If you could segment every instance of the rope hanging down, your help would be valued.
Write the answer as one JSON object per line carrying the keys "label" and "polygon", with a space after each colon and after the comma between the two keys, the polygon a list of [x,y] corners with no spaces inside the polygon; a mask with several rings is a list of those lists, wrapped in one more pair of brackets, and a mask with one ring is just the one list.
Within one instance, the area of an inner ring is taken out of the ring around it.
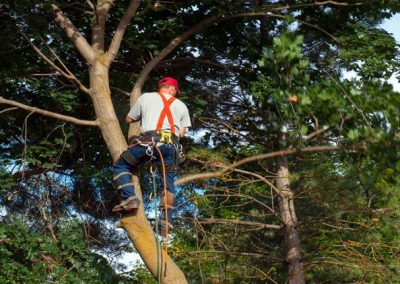
{"label": "rope hanging down", "polygon": [[[155,235],[156,242],[157,258],[157,277],[158,283],[161,283],[161,259],[160,242],[156,234]],[[152,176],[152,180],[153,188],[152,194],[157,197],[156,180],[156,172],[157,171],[153,170],[153,166],[150,167],[150,172]],[[154,205],[155,223],[155,232],[158,232],[159,227],[158,229],[159,220],[157,204]],[[151,195],[150,198],[151,200]]]}
{"label": "rope hanging down", "polygon": [[166,260],[166,256],[168,253],[168,232],[169,226],[168,221],[168,211],[167,196],[166,175],[166,171],[164,161],[162,154],[160,150],[156,145],[155,147],[159,154],[162,166],[163,184],[164,201],[165,221],[165,237],[164,252],[163,256],[164,270],[164,277],[166,277],[167,264]]}
{"label": "rope hanging down", "polygon": [[[168,253],[168,231],[169,227],[168,212],[167,196],[166,175],[166,170],[164,161],[163,156],[159,148],[155,145],[153,146],[157,151],[160,158],[162,167],[163,185],[164,203],[163,205],[165,213],[165,236],[164,253],[162,253],[162,262],[164,266],[164,277],[166,277],[167,266],[166,257]],[[159,283],[161,283],[161,276],[160,253],[161,253],[160,248],[160,242],[155,234],[157,250],[157,278]],[[156,183],[155,176],[156,178],[156,172],[153,168],[153,166],[150,167],[150,172],[152,176],[153,190],[153,194],[156,198],[157,194]],[[156,234],[159,232],[159,223],[160,219],[158,215],[157,205],[155,205],[155,230]],[[153,149],[147,149],[147,154],[153,157]]]}

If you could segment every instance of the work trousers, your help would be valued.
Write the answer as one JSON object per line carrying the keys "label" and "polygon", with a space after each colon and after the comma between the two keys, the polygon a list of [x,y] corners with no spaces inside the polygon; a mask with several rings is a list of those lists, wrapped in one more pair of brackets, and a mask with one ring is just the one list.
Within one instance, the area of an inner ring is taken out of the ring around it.
{"label": "work trousers", "polygon": [[[147,152],[148,146],[138,145],[133,147],[132,147],[127,150],[134,159],[127,159],[125,155],[121,155],[118,161],[113,166],[114,179],[117,183],[120,190],[121,188],[121,195],[123,199],[125,199],[131,196],[135,196],[134,186],[132,183],[132,177],[131,173],[133,169],[139,167],[151,159]],[[166,170],[166,186],[168,191],[174,196],[176,191],[174,183],[175,173],[175,166],[177,161],[175,144],[170,144],[158,143],[158,147],[162,155],[162,156]],[[153,153],[154,161],[159,169],[161,180],[161,185],[159,185],[159,190],[163,190],[163,173],[161,160],[159,152],[155,149],[153,149]]]}

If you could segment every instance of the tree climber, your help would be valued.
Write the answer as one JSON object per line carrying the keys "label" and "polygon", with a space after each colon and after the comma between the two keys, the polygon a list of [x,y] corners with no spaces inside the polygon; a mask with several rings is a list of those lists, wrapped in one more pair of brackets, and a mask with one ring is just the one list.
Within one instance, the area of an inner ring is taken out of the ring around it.
{"label": "tree climber", "polygon": [[[160,208],[166,201],[168,208],[168,219],[172,221],[172,216],[175,197],[175,188],[174,181],[177,156],[181,150],[179,139],[183,138],[186,132],[186,128],[191,126],[189,112],[185,104],[174,96],[180,92],[177,80],[170,77],[164,77],[158,83],[158,91],[142,94],[135,105],[131,108],[125,120],[128,124],[139,121],[141,122],[141,136],[137,137],[131,141],[127,150],[123,152],[113,167],[114,179],[118,185],[118,189],[121,189],[122,202],[112,209],[113,212],[128,212],[136,210],[140,206],[140,201],[135,194],[131,171],[152,160],[160,167],[163,160],[165,167],[165,178],[163,175],[164,170],[160,170],[161,177],[166,179],[166,196],[162,191],[160,195]],[[166,215],[163,208],[160,216]],[[153,150],[157,147],[157,151]]]}

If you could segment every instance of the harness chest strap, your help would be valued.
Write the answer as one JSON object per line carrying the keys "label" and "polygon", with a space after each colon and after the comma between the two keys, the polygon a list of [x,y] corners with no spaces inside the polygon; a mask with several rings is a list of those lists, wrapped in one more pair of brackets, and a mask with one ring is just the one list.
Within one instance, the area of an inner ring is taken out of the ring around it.
{"label": "harness chest strap", "polygon": [[170,106],[176,98],[175,97],[171,97],[171,98],[167,100],[161,93],[157,93],[161,98],[163,102],[164,106],[160,114],[160,116],[157,124],[156,131],[159,132],[162,130],[163,123],[166,115],[171,128],[171,130],[170,128],[172,134],[175,134],[175,126],[172,114],[170,108]]}

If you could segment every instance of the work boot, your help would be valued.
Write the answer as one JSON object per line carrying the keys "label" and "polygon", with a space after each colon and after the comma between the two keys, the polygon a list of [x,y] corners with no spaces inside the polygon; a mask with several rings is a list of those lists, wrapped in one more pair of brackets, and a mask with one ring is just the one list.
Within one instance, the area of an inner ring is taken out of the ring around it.
{"label": "work boot", "polygon": [[130,196],[122,201],[121,203],[115,206],[112,210],[112,212],[127,212],[136,210],[138,207],[139,209],[140,201],[136,196]]}

